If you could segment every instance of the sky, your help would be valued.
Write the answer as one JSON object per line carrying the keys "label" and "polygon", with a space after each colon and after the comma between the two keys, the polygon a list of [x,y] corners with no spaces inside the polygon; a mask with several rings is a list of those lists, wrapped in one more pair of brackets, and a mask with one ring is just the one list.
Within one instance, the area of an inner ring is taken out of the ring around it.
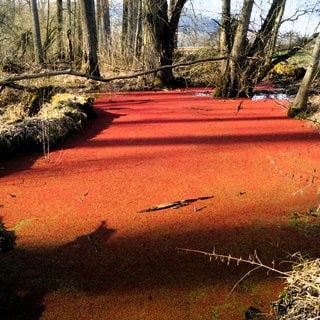
{"label": "sky", "polygon": [[[211,16],[214,18],[218,18],[221,11],[221,0],[188,0],[186,6],[187,10],[193,10],[198,15],[206,15]],[[318,13],[318,16],[314,15],[313,17],[305,16],[294,22],[288,22],[283,25],[282,30],[283,32],[290,31],[294,31],[298,32],[302,35],[306,35],[315,32],[315,28],[320,21],[320,16]],[[285,16],[287,17],[293,14],[298,8],[303,6],[305,1],[297,0],[287,0]],[[242,1],[236,0],[232,0],[231,5],[232,9],[237,8],[235,9],[239,11]],[[263,7],[263,6],[270,1],[264,0],[256,0],[255,3],[256,3],[255,7],[257,10],[257,6]],[[310,0],[306,3],[310,4],[314,2],[319,2],[319,0]],[[257,18],[259,18],[259,14],[257,14]]]}

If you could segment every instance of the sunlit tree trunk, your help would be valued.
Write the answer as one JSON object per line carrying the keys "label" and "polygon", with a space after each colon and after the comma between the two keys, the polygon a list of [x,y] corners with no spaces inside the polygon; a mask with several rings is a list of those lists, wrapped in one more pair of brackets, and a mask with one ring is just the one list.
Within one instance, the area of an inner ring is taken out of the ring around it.
{"label": "sunlit tree trunk", "polygon": [[227,40],[230,38],[231,8],[231,0],[222,0],[221,20],[220,35],[220,53],[222,56],[227,53],[229,53],[231,49],[230,46],[230,41]]}
{"label": "sunlit tree trunk", "polygon": [[308,96],[310,87],[318,70],[319,63],[320,57],[320,32],[316,39],[312,55],[312,59],[308,67],[305,75],[301,83],[297,94],[289,110],[288,115],[293,117],[298,113],[307,109]]}
{"label": "sunlit tree trunk", "polygon": [[246,56],[247,50],[247,37],[252,9],[253,8],[254,0],[245,0],[243,6],[241,13],[239,22],[237,27],[231,52],[229,66],[230,64],[230,70],[229,75],[230,79],[229,82],[229,86],[227,94],[229,96],[234,96],[238,94],[239,89],[240,81],[239,77],[242,71],[240,66],[243,66],[243,60],[247,58]]}
{"label": "sunlit tree trunk", "polygon": [[[286,0],[273,0],[270,6],[267,14],[261,26],[260,30],[255,33],[253,40],[249,41],[248,37],[249,27],[254,1],[252,0],[245,0],[243,4],[240,16],[236,26],[234,36],[233,33],[233,18],[230,13],[230,0],[223,0],[221,27],[220,40],[220,53],[225,56],[226,54],[230,57],[223,65],[221,69],[223,73],[221,79],[220,83],[218,83],[215,95],[219,97],[227,97],[248,96],[252,95],[253,90],[256,84],[262,80],[273,67],[275,63],[281,62],[281,56],[274,60],[274,52],[279,29],[282,21],[283,13],[285,8]],[[288,55],[283,55],[282,60],[288,59]]]}

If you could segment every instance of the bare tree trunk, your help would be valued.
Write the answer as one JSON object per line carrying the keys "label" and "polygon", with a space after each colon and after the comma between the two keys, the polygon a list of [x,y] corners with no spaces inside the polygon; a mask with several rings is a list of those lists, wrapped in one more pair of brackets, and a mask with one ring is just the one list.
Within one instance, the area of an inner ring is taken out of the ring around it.
{"label": "bare tree trunk", "polygon": [[143,12],[142,5],[142,0],[136,0],[138,1],[137,23],[135,35],[134,40],[134,55],[135,59],[134,64],[134,66],[136,62],[140,60],[142,48],[142,31],[143,17],[142,10]]}
{"label": "bare tree trunk", "polygon": [[231,0],[222,0],[222,12],[221,17],[220,32],[220,44],[219,42],[220,48],[220,52],[221,56],[225,56],[231,52],[230,41],[229,42],[230,37],[231,25],[230,27],[231,21]]}
{"label": "bare tree trunk", "polygon": [[[74,8],[73,10],[74,12],[74,23],[73,23],[75,31],[73,35],[74,53],[75,58],[79,64],[84,62],[82,61],[87,59],[86,54],[86,49],[87,47],[86,42],[86,38],[84,34],[84,31],[85,27],[83,27],[84,22],[83,21],[82,16],[83,18],[83,11],[81,2],[78,0],[73,4]],[[83,41],[78,41],[81,40]]]}
{"label": "bare tree trunk", "polygon": [[110,54],[111,44],[111,32],[110,15],[110,11],[109,0],[102,0],[102,18],[103,22],[102,29],[102,42],[106,48],[108,55]]}
{"label": "bare tree trunk", "polygon": [[122,20],[122,24],[121,43],[121,50],[122,56],[124,56],[126,60],[126,58],[128,54],[128,46],[129,20],[129,1],[131,0],[123,0]]}
{"label": "bare tree trunk", "polygon": [[95,9],[96,17],[96,22],[97,36],[99,43],[102,43],[102,7],[101,0],[95,0],[96,10]]}
{"label": "bare tree trunk", "polygon": [[33,18],[33,33],[34,45],[35,55],[35,59],[37,63],[43,63],[43,56],[41,40],[41,36],[39,18],[37,3],[37,0],[31,0],[31,6]]}
{"label": "bare tree trunk", "polygon": [[[144,17],[143,44],[144,52],[143,56],[146,69],[152,69],[161,66],[168,65],[172,65],[173,61],[173,54],[175,46],[176,32],[183,7],[187,0],[177,0],[171,3],[170,11],[169,12],[167,0],[158,1],[154,0],[146,0],[144,8]],[[160,71],[158,79],[161,85],[172,85],[174,82],[174,77],[171,68],[165,68]]]}
{"label": "bare tree trunk", "polygon": [[156,5],[154,0],[145,0],[144,5],[143,33],[142,39],[143,45],[142,44],[143,52],[142,51],[143,59],[143,63],[145,70],[149,70],[157,68],[159,65],[159,50],[158,46],[155,32],[156,18]]}
{"label": "bare tree trunk", "polygon": [[100,53],[106,57],[110,57],[111,35],[110,17],[109,6],[109,1],[107,0],[96,0],[97,14],[96,13],[97,27],[98,41],[100,45],[99,49],[101,50]]}
{"label": "bare tree trunk", "polygon": [[69,58],[69,62],[73,62],[74,58],[73,39],[74,28],[72,26],[72,15],[71,4],[71,0],[67,0],[66,2],[67,12],[67,36],[68,42]]}
{"label": "bare tree trunk", "polygon": [[234,28],[232,19],[229,11],[230,0],[223,0],[223,16],[221,28],[220,52],[229,52],[230,58],[226,63],[222,62],[222,68],[223,76],[217,86],[215,93],[216,96],[221,97],[251,96],[255,85],[263,79],[276,63],[288,58],[288,54],[278,58],[274,58],[274,54],[278,32],[282,21],[283,13],[285,8],[286,0],[273,0],[259,31],[255,34],[255,38],[250,42],[248,38],[250,19],[254,1],[252,0],[245,0],[243,5],[234,36],[232,31]]}
{"label": "bare tree trunk", "polygon": [[131,66],[136,57],[134,53],[135,53],[135,40],[139,38],[137,38],[137,29],[139,28],[139,24],[141,24],[141,17],[139,17],[139,12],[141,5],[142,0],[124,0],[123,5],[123,11],[122,34],[122,43],[121,41],[122,54],[128,65]]}
{"label": "bare tree trunk", "polygon": [[59,59],[63,59],[64,58],[64,54],[63,51],[64,51],[63,46],[63,5],[62,0],[58,0],[56,1],[57,9],[57,55]]}
{"label": "bare tree trunk", "polygon": [[91,74],[95,76],[100,76],[97,49],[98,51],[98,45],[97,32],[95,14],[95,7],[94,0],[81,0],[82,8],[83,12],[84,28],[84,35],[87,45],[86,51],[87,53],[87,60],[85,64],[87,73]]}
{"label": "bare tree trunk", "polygon": [[245,0],[242,9],[233,44],[231,51],[230,61],[229,63],[230,67],[230,71],[229,75],[230,79],[228,91],[227,96],[233,96],[238,95],[239,89],[241,90],[243,88],[239,88],[240,82],[239,77],[241,73],[241,69],[240,69],[243,64],[243,59],[246,59],[246,50],[247,37],[252,9],[253,8],[254,0]]}
{"label": "bare tree trunk", "polygon": [[[273,58],[277,40],[278,33],[280,28],[285,8],[286,0],[274,0],[265,21],[257,35],[255,40],[248,54],[251,60],[248,65],[246,75],[243,77],[252,81],[250,85],[252,87],[263,79],[272,68],[274,66],[273,62]],[[259,73],[254,72],[258,67]]]}
{"label": "bare tree trunk", "polygon": [[318,70],[319,63],[320,57],[320,32],[316,39],[312,55],[312,59],[308,67],[305,75],[301,83],[297,94],[289,110],[288,115],[294,117],[298,113],[302,111],[306,110],[307,106],[309,90],[313,80]]}

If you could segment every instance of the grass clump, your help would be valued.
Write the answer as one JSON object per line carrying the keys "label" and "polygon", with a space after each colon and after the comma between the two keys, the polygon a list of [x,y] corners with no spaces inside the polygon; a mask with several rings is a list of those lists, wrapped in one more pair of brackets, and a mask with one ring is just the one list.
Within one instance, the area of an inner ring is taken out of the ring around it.
{"label": "grass clump", "polygon": [[54,145],[62,141],[75,132],[81,129],[83,123],[88,117],[92,117],[94,113],[92,105],[93,99],[81,96],[64,93],[54,95],[49,101],[43,103],[36,114],[31,116],[28,112],[24,112],[26,109],[22,103],[6,106],[3,113],[0,116],[0,154],[5,155],[10,155],[30,151],[40,150],[45,145]]}
{"label": "grass clump", "polygon": [[276,319],[280,320],[291,319],[320,319],[320,258],[308,261],[303,260],[299,263],[293,266],[293,270],[289,272],[285,280],[285,287],[283,292],[281,293],[277,302],[272,304],[276,314]]}

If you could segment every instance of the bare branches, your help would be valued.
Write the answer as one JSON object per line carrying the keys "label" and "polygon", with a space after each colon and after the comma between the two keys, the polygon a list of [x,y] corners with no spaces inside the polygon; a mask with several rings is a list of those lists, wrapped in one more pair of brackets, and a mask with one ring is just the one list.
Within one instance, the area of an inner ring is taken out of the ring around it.
{"label": "bare branches", "polygon": [[275,262],[273,261],[271,267],[263,263],[258,256],[256,250],[251,254],[249,256],[246,260],[241,257],[234,257],[230,255],[225,255],[216,253],[214,248],[212,253],[199,250],[190,249],[182,248],[175,248],[179,251],[183,251],[187,253],[195,253],[204,255],[209,257],[209,260],[212,261],[213,259],[225,263],[229,266],[231,262],[236,262],[237,266],[241,263],[245,263],[254,266],[254,268],[250,270],[243,276],[236,283],[231,290],[229,294],[231,294],[241,281],[247,277],[253,272],[261,268],[265,269],[269,272],[274,272],[286,277],[288,276],[288,272],[283,272],[275,268]]}
{"label": "bare branches", "polygon": [[287,276],[287,273],[279,270],[274,267],[274,263],[273,261],[273,266],[271,267],[262,263],[262,262],[258,256],[256,251],[256,249],[252,255],[251,253],[247,259],[243,259],[242,257],[234,257],[229,254],[230,255],[225,255],[216,253],[214,248],[213,252],[207,252],[199,250],[190,249],[182,248],[177,248],[178,251],[183,251],[189,253],[198,253],[204,255],[209,256],[209,260],[212,261],[212,259],[219,260],[222,262],[226,262],[228,266],[232,260],[233,261],[238,265],[243,262],[249,264],[262,268],[269,270],[267,271],[272,271],[282,275]]}

